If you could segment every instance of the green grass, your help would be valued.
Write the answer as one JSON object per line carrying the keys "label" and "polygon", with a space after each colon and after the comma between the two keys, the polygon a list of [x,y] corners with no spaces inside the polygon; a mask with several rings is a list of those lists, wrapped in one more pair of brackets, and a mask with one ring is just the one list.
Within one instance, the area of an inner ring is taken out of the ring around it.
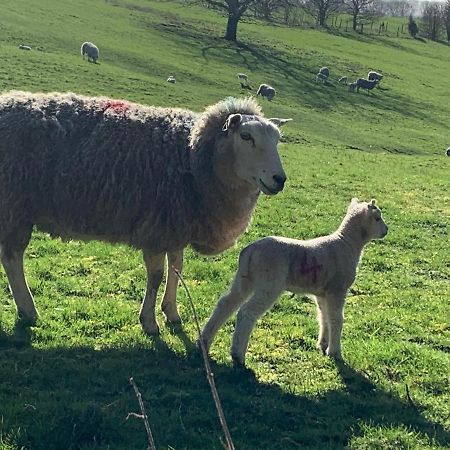
{"label": "green grass", "polygon": [[[239,45],[222,41],[225,19],[211,11],[178,3],[137,0],[17,1],[2,4],[0,23],[0,90],[65,91],[107,95],[157,105],[181,106],[199,110],[229,95],[243,95],[234,74],[246,71],[255,87],[261,82],[273,83],[279,93],[272,103],[261,101],[267,116],[292,117],[280,148],[288,178],[285,191],[273,198],[261,197],[250,227],[236,247],[211,260],[187,251],[184,276],[193,296],[202,324],[234,274],[238,252],[246,243],[271,233],[305,239],[335,230],[352,196],[378,200],[390,229],[388,237],[367,247],[347,303],[343,342],[344,364],[337,364],[315,351],[317,328],[314,306],[308,299],[284,295],[272,311],[260,320],[250,343],[247,362],[253,373],[244,373],[232,369],[228,351],[233,323],[226,323],[211,351],[215,376],[236,449],[450,449],[450,261],[449,242],[450,208],[449,186],[450,159],[444,157],[450,120],[447,45],[392,37],[286,28],[247,20],[238,27]],[[146,281],[140,254],[128,248],[100,243],[61,242],[35,232],[26,257],[27,276],[42,317],[37,326],[27,329],[16,322],[15,307],[3,275],[0,279],[0,449],[141,449],[147,447],[142,421],[125,417],[139,406],[127,379],[133,375],[143,395],[158,449],[220,449],[221,430],[199,356],[194,347],[196,331],[185,293],[180,288],[179,301],[184,324],[182,330],[172,330],[158,314],[162,332],[160,339],[143,336],[137,316]],[[332,78],[364,76],[370,68],[382,71],[386,80],[371,95],[351,93],[334,83],[315,85],[313,76],[322,65],[330,66]],[[79,56],[79,45],[89,39],[100,47],[100,64],[89,64]],[[172,72],[178,79],[176,86],[165,83]],[[19,51],[21,42],[33,46],[32,52]]]}

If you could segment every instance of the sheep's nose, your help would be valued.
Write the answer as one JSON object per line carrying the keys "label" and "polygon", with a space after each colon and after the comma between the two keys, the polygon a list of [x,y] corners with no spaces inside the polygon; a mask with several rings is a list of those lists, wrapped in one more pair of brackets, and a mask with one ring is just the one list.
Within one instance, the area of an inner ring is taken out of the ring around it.
{"label": "sheep's nose", "polygon": [[286,177],[283,173],[283,175],[275,175],[274,174],[273,179],[277,185],[279,190],[281,191],[284,187],[285,181],[286,181]]}

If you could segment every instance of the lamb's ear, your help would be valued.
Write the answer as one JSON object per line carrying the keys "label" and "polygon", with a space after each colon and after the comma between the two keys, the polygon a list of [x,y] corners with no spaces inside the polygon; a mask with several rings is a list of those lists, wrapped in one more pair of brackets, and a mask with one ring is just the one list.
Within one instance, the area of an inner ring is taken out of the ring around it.
{"label": "lamb's ear", "polygon": [[230,114],[227,119],[223,126],[222,131],[234,130],[238,127],[242,120],[242,118],[241,114]]}
{"label": "lamb's ear", "polygon": [[368,208],[375,208],[376,206],[376,201],[375,199],[371,199],[371,200],[368,204]]}
{"label": "lamb's ear", "polygon": [[293,120],[292,118],[287,119],[275,118],[269,118],[268,120],[277,126],[283,126],[284,124]]}

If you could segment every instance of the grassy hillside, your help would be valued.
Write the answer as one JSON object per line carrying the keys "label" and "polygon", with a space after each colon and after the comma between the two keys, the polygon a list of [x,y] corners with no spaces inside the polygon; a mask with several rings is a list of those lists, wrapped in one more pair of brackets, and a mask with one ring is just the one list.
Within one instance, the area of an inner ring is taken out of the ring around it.
{"label": "grassy hillside", "polygon": [[[343,341],[344,365],[329,360],[314,350],[317,331],[314,306],[308,299],[284,295],[273,311],[261,320],[250,341],[248,364],[254,374],[233,371],[228,353],[233,323],[226,324],[212,349],[213,368],[236,449],[437,449],[450,448],[450,316],[450,262],[449,239],[450,213],[450,159],[443,156],[449,143],[450,87],[448,80],[450,49],[445,45],[408,39],[293,29],[250,21],[240,24],[238,46],[221,40],[226,20],[214,12],[179,3],[136,0],[41,0],[37,2],[18,0],[0,5],[0,90],[67,91],[124,98],[148,104],[178,106],[199,110],[225,97],[242,95],[235,73],[247,72],[254,88],[263,81],[274,85],[279,93],[272,103],[261,100],[266,116],[292,117],[280,148],[288,178],[285,191],[273,198],[260,198],[250,230],[241,237],[238,246],[211,260],[188,251],[184,274],[203,324],[233,275],[239,250],[248,242],[269,234],[308,238],[335,230],[351,197],[377,198],[391,230],[386,239],[368,246],[347,302]],[[184,326],[176,331],[162,324],[161,338],[148,338],[141,332],[137,316],[146,283],[140,254],[126,247],[98,243],[61,242],[36,232],[26,254],[27,277],[42,317],[37,326],[27,329],[16,323],[15,307],[4,276],[0,277],[0,449],[141,449],[147,446],[142,422],[125,417],[139,407],[128,380],[132,375],[142,391],[158,449],[219,449],[221,432],[200,359],[194,347],[196,332],[185,293],[180,288],[179,299]],[[331,78],[364,76],[370,68],[384,72],[385,80],[371,95],[350,93],[337,83],[315,84],[314,75],[323,64],[331,68]],[[100,64],[84,62],[78,48],[87,39],[100,46]],[[172,86],[164,80],[173,73],[179,82]],[[22,42],[34,48],[29,52],[17,48]]]}

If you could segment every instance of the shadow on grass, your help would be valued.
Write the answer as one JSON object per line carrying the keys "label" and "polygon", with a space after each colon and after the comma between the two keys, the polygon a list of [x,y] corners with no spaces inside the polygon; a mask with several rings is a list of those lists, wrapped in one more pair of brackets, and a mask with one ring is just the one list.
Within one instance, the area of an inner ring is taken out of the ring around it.
{"label": "shadow on grass", "polygon": [[[0,406],[1,412],[0,433],[18,447],[37,449],[143,449],[146,444],[144,426],[141,420],[133,418],[126,420],[128,412],[139,412],[137,401],[129,382],[131,375],[141,391],[158,448],[220,449],[221,430],[204,372],[201,357],[182,330],[174,331],[189,348],[185,355],[176,354],[159,338],[149,339],[149,347],[130,347],[96,350],[86,347],[38,349],[31,345],[30,335],[20,325],[10,334],[0,329]],[[320,396],[293,395],[284,391],[277,385],[261,383],[251,372],[235,370],[229,366],[212,362],[212,367],[236,449],[268,448],[272,449],[317,448],[345,449],[353,437],[364,434],[363,425],[404,428],[440,445],[450,445],[450,434],[440,425],[426,419],[416,407],[379,387],[360,373],[343,363],[336,365],[346,388],[327,392]]]}

